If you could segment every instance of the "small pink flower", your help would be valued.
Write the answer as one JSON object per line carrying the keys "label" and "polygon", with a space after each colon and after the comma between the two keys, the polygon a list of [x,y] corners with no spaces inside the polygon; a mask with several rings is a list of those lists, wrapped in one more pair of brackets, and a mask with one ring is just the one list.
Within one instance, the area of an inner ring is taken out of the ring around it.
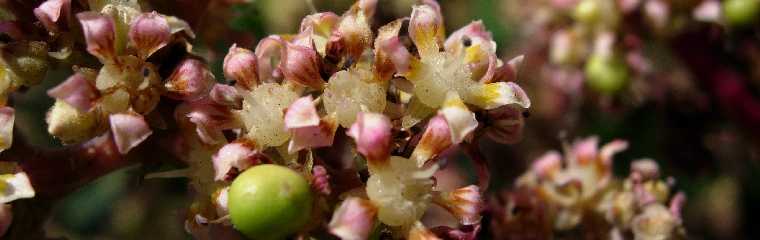
{"label": "small pink flower", "polygon": [[355,197],[349,197],[341,203],[341,205],[336,209],[328,226],[329,232],[337,236],[342,240],[361,240],[368,239],[373,228],[378,209],[368,200]]}
{"label": "small pink flower", "polygon": [[90,110],[99,96],[99,92],[91,81],[82,73],[76,73],[69,77],[66,81],[47,91],[47,94],[51,97],[59,99],[76,108],[82,112],[86,112]]}
{"label": "small pink flower", "polygon": [[169,77],[165,86],[169,93],[169,97],[190,101],[196,100],[207,95],[213,86],[214,82],[213,76],[207,68],[205,63],[195,59],[187,58],[180,63]]}
{"label": "small pink flower", "polygon": [[6,107],[0,107],[0,153],[4,150],[9,148],[12,144],[13,136],[13,129],[15,117],[15,111],[13,108],[5,106]]}
{"label": "small pink flower", "polygon": [[292,81],[296,83],[316,89],[322,89],[325,83],[320,74],[320,68],[321,60],[315,49],[311,47],[306,47],[289,43],[286,43],[286,50],[280,65],[280,68],[286,80]]}
{"label": "small pink flower", "polygon": [[241,85],[244,89],[251,89],[259,83],[257,68],[258,68],[256,55],[251,51],[247,49],[238,47],[234,43],[230,48],[227,55],[225,57],[223,63],[223,68],[225,76],[229,79],[235,80],[237,84]]}
{"label": "small pink flower", "polygon": [[70,0],[47,0],[33,10],[34,14],[46,29],[48,31],[52,33],[58,32],[58,22],[62,17],[67,17],[70,12]]}
{"label": "small pink flower", "polygon": [[457,218],[461,224],[468,225],[473,225],[479,223],[481,218],[480,212],[483,206],[483,201],[478,186],[471,185],[466,187],[460,188],[450,192],[441,193],[433,199],[436,203],[444,208]]}
{"label": "small pink flower", "polygon": [[128,35],[131,42],[137,50],[138,56],[143,59],[147,59],[152,54],[164,46],[169,42],[171,35],[171,30],[168,21],[161,15],[155,12],[143,13],[139,15],[131,22]]}
{"label": "small pink flower", "polygon": [[390,155],[391,133],[392,126],[390,120],[384,115],[377,113],[360,112],[357,117],[356,121],[347,132],[347,135],[351,137],[356,141],[357,151],[364,155],[367,159],[368,163],[373,166],[382,166],[387,164]]}
{"label": "small pink flower", "polygon": [[239,173],[250,167],[259,163],[266,158],[262,153],[255,149],[252,143],[246,142],[234,142],[225,145],[215,154],[214,154],[212,158],[215,174],[215,178],[213,179],[220,181],[230,179],[230,177],[234,177],[234,175],[230,175],[235,168]]}
{"label": "small pink flower", "polygon": [[135,113],[120,113],[116,114],[111,114],[109,118],[110,125],[114,140],[120,154],[125,154],[145,140],[152,134],[152,131],[142,116]]}
{"label": "small pink flower", "polygon": [[91,54],[99,58],[103,62],[111,62],[116,58],[115,39],[115,29],[113,20],[110,16],[94,12],[82,12],[77,14],[77,17],[81,23],[87,45],[87,51]]}
{"label": "small pink flower", "polygon": [[411,155],[410,159],[416,161],[418,166],[422,166],[431,158],[449,148],[452,144],[451,130],[445,118],[441,115],[438,115],[430,119],[424,132],[418,144]]}

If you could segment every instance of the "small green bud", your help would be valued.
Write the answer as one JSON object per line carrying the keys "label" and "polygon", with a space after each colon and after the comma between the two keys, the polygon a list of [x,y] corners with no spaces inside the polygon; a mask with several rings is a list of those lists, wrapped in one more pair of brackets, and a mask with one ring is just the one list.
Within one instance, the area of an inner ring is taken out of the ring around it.
{"label": "small green bud", "polygon": [[268,164],[264,164],[250,168],[235,178],[230,188],[228,204],[231,220],[235,228],[246,236],[253,239],[283,239],[299,230],[309,221],[312,208],[312,194],[308,182],[301,174],[283,166]]}
{"label": "small green bud", "polygon": [[614,56],[606,56],[597,54],[593,54],[588,60],[585,66],[586,82],[588,86],[597,91],[606,94],[613,94],[624,88],[628,80],[628,70],[622,59]]}

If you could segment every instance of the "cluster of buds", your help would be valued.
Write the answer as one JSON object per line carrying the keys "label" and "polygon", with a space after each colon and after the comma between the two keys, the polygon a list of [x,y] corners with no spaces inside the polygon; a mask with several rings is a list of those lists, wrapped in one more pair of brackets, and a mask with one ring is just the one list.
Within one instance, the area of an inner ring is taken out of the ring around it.
{"label": "cluster of buds", "polygon": [[[144,117],[152,112],[163,95],[174,97],[198,90],[188,90],[196,85],[195,79],[181,78],[170,78],[163,86],[158,71],[159,63],[154,63],[149,60],[151,55],[168,44],[175,38],[183,38],[172,34],[184,31],[192,37],[186,23],[173,17],[161,15],[155,12],[142,12],[139,5],[133,1],[115,1],[102,4],[91,4],[87,10],[74,14],[80,23],[65,26],[70,31],[81,28],[86,46],[86,51],[97,58],[102,65],[99,70],[93,68],[74,66],[74,74],[54,88],[48,90],[47,94],[57,100],[47,115],[48,132],[66,144],[79,143],[110,131],[120,153],[125,154],[151,135],[152,131]],[[51,34],[69,34],[63,32],[57,26],[66,24],[57,15],[72,16],[69,0],[48,0],[35,10],[35,14]],[[207,79],[212,82],[212,76],[207,73]],[[193,94],[205,94],[207,91]]]}
{"label": "cluster of buds", "polygon": [[[616,140],[597,149],[597,137],[591,137],[576,142],[566,149],[564,158],[559,152],[551,151],[538,158],[533,164],[530,170],[518,179],[515,191],[504,195],[502,199],[492,201],[495,218],[493,222],[494,235],[509,238],[533,234],[550,238],[558,233],[576,230],[587,236],[615,239],[683,239],[685,235],[680,212],[685,202],[685,194],[672,192],[673,180],[665,181],[660,178],[659,165],[651,159],[636,160],[632,162],[629,176],[624,179],[615,178],[612,174],[612,159],[614,154],[627,148],[627,142]],[[527,225],[534,225],[523,229],[518,227]],[[525,210],[520,212],[512,211],[518,208]]]}
{"label": "cluster of buds", "polygon": [[[414,7],[410,17],[393,21],[379,28],[375,37],[371,25],[377,1],[360,0],[341,16],[329,12],[312,14],[303,18],[299,33],[294,35],[274,35],[261,39],[253,51],[233,44],[223,61],[224,76],[233,84],[216,83],[209,87],[208,93],[186,98],[174,115],[195,141],[194,146],[210,156],[214,174],[204,174],[202,168],[209,159],[190,162],[190,175],[206,197],[199,197],[186,223],[187,230],[202,238],[210,232],[209,225],[229,225],[227,198],[228,187],[245,170],[263,163],[272,163],[290,167],[309,179],[319,202],[339,202],[326,230],[342,239],[365,239],[380,232],[411,239],[473,239],[480,228],[481,194],[485,189],[472,185],[449,191],[438,191],[432,176],[443,162],[438,160],[448,150],[460,144],[477,144],[482,135],[502,143],[513,143],[521,139],[524,110],[531,106],[526,93],[514,82],[522,56],[503,63],[496,55],[496,44],[479,20],[456,31],[446,39],[440,7],[435,1],[425,1]],[[422,225],[421,218],[433,204],[441,206],[459,220],[460,228],[443,227],[430,230]],[[208,72],[204,65],[187,63],[180,65],[173,75]],[[314,213],[330,212],[333,208],[315,204]],[[305,234],[312,228],[304,227],[299,232]],[[322,221],[320,216],[313,216],[315,222]],[[408,33],[400,31],[407,24]]]}

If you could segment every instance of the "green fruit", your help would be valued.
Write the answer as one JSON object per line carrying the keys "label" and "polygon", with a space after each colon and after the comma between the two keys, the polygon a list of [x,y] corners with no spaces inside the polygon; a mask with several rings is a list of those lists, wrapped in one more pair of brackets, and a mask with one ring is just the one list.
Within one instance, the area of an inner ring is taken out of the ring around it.
{"label": "green fruit", "polygon": [[626,85],[628,78],[628,70],[622,59],[614,57],[598,55],[592,55],[588,60],[585,66],[586,82],[588,86],[597,91],[606,94],[613,94],[619,91]]}
{"label": "green fruit", "polygon": [[229,190],[228,206],[232,223],[235,228],[249,238],[254,239],[283,239],[299,230],[309,221],[312,208],[312,194],[308,182],[301,174],[283,166],[268,164],[251,167],[235,178]]}
{"label": "green fruit", "polygon": [[760,10],[760,0],[727,0],[722,2],[722,6],[723,12],[725,19],[729,25],[734,26],[739,26],[748,25],[755,21],[757,17]]}

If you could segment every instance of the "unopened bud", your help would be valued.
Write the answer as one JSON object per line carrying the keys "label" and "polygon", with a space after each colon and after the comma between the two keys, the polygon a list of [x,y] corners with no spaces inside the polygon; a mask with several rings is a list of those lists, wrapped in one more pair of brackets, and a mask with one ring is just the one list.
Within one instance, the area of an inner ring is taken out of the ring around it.
{"label": "unopened bud", "polygon": [[174,71],[169,77],[165,86],[169,92],[170,97],[189,101],[196,100],[207,95],[213,86],[214,82],[213,76],[204,63],[195,59],[189,58],[184,60],[176,67]]}
{"label": "unopened bud", "polygon": [[258,68],[256,55],[248,49],[238,47],[233,43],[224,59],[223,66],[224,73],[226,78],[234,80],[245,89],[251,89],[259,83],[257,68]]}

